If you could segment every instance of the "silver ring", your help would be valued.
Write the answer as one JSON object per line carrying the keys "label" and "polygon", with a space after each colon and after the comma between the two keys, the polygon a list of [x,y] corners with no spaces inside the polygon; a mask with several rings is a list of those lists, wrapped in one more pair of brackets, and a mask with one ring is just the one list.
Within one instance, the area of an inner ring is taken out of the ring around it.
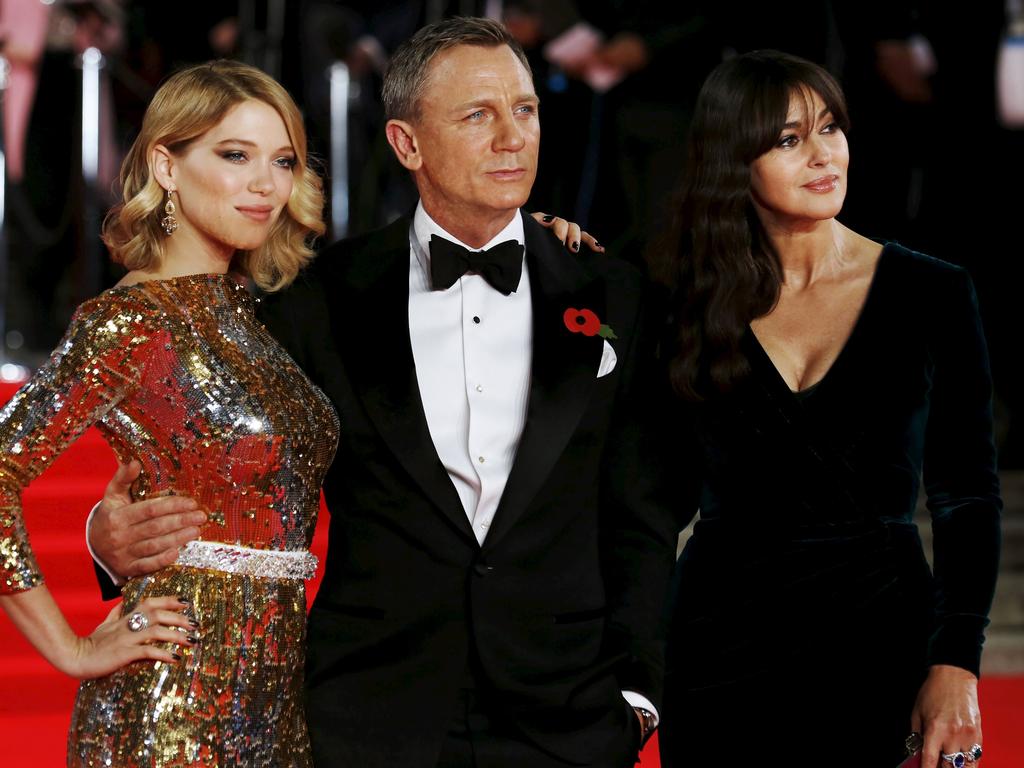
{"label": "silver ring", "polygon": [[965,754],[968,762],[974,762],[980,759],[982,755],[982,748],[980,744],[975,743],[969,748]]}
{"label": "silver ring", "polygon": [[129,630],[133,632],[139,632],[145,629],[149,626],[149,620],[145,613],[137,611],[129,615],[127,623]]}
{"label": "silver ring", "polygon": [[955,768],[963,768],[967,760],[967,755],[963,752],[957,752],[953,753],[942,753],[941,756],[943,760],[948,762]]}

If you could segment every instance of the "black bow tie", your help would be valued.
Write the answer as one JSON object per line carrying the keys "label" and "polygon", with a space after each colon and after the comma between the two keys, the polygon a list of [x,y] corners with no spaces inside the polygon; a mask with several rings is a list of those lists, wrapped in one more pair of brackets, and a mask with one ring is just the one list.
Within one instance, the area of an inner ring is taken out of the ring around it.
{"label": "black bow tie", "polygon": [[498,244],[489,249],[476,252],[437,235],[432,235],[430,243],[431,277],[434,290],[447,290],[467,271],[479,273],[498,291],[507,296],[516,290],[521,279],[523,252],[523,247],[517,240],[509,240]]}

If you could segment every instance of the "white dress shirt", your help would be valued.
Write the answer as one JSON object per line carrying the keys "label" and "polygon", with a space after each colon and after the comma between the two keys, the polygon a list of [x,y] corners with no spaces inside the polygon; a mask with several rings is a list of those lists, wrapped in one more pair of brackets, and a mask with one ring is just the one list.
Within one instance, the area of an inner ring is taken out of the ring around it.
{"label": "white dress shirt", "polygon": [[[410,338],[419,389],[429,430],[435,448],[458,493],[477,540],[483,544],[511,471],[525,422],[530,383],[533,329],[530,284],[524,256],[523,271],[518,288],[507,297],[496,290],[479,274],[468,272],[446,290],[432,290],[429,243],[432,235],[438,235],[474,251],[438,225],[419,204],[415,212],[410,237],[409,310]],[[483,247],[488,248],[508,240],[525,241],[522,216],[518,211],[508,225]]]}

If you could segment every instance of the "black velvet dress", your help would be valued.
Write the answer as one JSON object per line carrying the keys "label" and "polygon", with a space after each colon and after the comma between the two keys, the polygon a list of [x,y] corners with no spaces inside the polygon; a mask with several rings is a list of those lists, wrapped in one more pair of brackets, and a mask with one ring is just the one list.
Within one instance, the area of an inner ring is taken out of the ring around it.
{"label": "black velvet dress", "polygon": [[[843,351],[825,377],[808,392],[792,393],[750,331],[743,341],[753,373],[729,394],[689,407],[696,442],[690,460],[701,480],[690,507],[701,516],[677,566],[669,628],[666,687],[660,732],[665,766],[701,764],[835,765],[894,767],[901,761],[915,697],[930,664],[951,664],[977,672],[998,567],[1000,500],[991,422],[991,386],[987,353],[971,281],[963,269],[889,243],[884,248],[862,312]],[[929,569],[913,517],[922,471],[934,536],[934,573]]]}

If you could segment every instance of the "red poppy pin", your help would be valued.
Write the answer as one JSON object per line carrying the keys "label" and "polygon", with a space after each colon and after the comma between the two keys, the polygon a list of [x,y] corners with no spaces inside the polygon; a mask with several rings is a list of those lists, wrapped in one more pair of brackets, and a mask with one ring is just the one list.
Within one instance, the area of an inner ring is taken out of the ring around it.
{"label": "red poppy pin", "polygon": [[573,333],[580,333],[589,337],[597,335],[605,339],[617,339],[616,335],[610,326],[602,324],[597,315],[590,309],[567,308],[564,313],[563,318],[566,328]]}

